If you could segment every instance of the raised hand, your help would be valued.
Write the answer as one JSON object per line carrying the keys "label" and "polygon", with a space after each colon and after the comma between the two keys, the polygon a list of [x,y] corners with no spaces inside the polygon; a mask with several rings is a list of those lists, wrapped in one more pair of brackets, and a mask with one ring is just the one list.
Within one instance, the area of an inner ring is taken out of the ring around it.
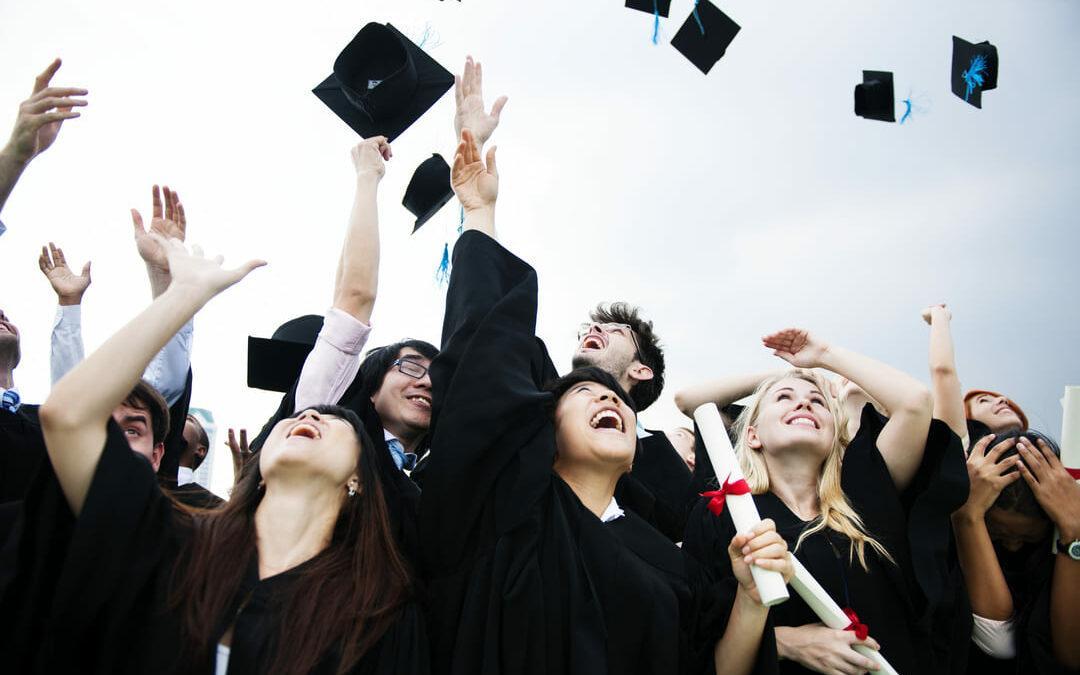
{"label": "raised hand", "polygon": [[239,441],[233,428],[229,428],[228,432],[226,445],[229,447],[233,463],[234,473],[234,481],[239,479],[242,470],[246,463],[253,458],[254,454],[249,448],[246,429],[240,429],[239,434]]}
{"label": "raised hand", "polygon": [[88,260],[83,267],[80,275],[75,275],[68,266],[62,249],[50,242],[47,247],[43,246],[39,260],[39,267],[50,283],[57,295],[60,305],[75,305],[80,304],[83,295],[91,283],[90,269],[92,264]]}
{"label": "raised hand", "polygon": [[[150,269],[159,273],[168,274],[169,270],[167,257],[164,249],[156,238],[150,235],[155,234],[164,239],[176,239],[183,243],[186,239],[186,215],[178,194],[165,186],[162,190],[155,184],[152,188],[152,215],[149,232],[144,226],[144,222],[138,210],[131,209],[134,232],[134,237],[139,254]],[[164,194],[164,207],[161,195]]]}
{"label": "raised hand", "polygon": [[822,359],[828,350],[828,344],[818,340],[806,330],[795,328],[789,328],[764,337],[762,341],[764,346],[774,351],[774,355],[780,357],[797,368],[813,368],[821,366]]}
{"label": "raised hand", "polygon": [[165,251],[168,267],[172,276],[172,286],[194,291],[204,299],[208,300],[241,280],[253,270],[268,263],[261,260],[251,260],[233,269],[222,268],[223,257],[205,258],[199,245],[192,246],[190,253],[183,243],[176,239],[167,240],[155,233],[149,234]]}
{"label": "raised hand", "polygon": [[498,124],[502,110],[508,100],[506,96],[502,96],[497,99],[489,112],[485,112],[484,107],[482,85],[482,68],[480,62],[474,62],[471,56],[467,56],[463,75],[455,77],[456,114],[454,122],[456,136],[460,139],[463,129],[470,129],[475,135],[476,141],[481,148],[488,141]]}
{"label": "raised hand", "polygon": [[981,520],[1005,487],[1019,479],[1022,475],[1016,471],[1005,473],[1010,469],[1022,464],[1018,455],[1001,460],[1001,455],[1016,444],[1016,438],[1011,438],[996,444],[993,448],[987,451],[995,436],[991,434],[980,439],[972,448],[967,460],[970,488],[968,501],[960,508],[973,517]]}
{"label": "raised hand", "polygon": [[951,321],[951,312],[947,309],[945,304],[943,303],[924,308],[921,313],[922,318],[928,325],[932,325],[934,320],[938,320]]}
{"label": "raised hand", "polygon": [[392,152],[386,136],[378,136],[364,140],[353,148],[351,152],[352,158],[358,177],[372,177],[380,181],[385,173],[385,161],[391,160]]}
{"label": "raised hand", "polygon": [[776,627],[775,632],[779,658],[795,661],[812,671],[832,675],[848,675],[854,673],[863,673],[876,670],[879,666],[874,660],[860,654],[853,649],[854,645],[861,644],[876,650],[880,650],[878,643],[869,637],[862,641],[858,639],[854,632],[829,628],[820,624],[810,624],[797,627]]}
{"label": "raised hand", "polygon": [[794,574],[794,569],[785,540],[777,533],[774,522],[770,519],[764,519],[751,532],[737,535],[732,539],[728,549],[734,575],[742,588],[749,593],[756,602],[761,603],[760,596],[750,570],[751,565],[757,565],[763,569],[780,572],[788,583]]}
{"label": "raised hand", "polygon": [[470,129],[463,129],[451,172],[451,180],[453,188],[465,211],[494,207],[498,195],[499,179],[495,160],[496,146],[487,151],[486,164],[480,160],[480,150]]}
{"label": "raised hand", "polygon": [[1060,460],[1050,447],[1041,439],[1037,439],[1037,446],[1025,437],[1021,437],[1017,444],[1020,455],[1023,461],[1018,463],[1020,473],[1031,488],[1039,504],[1058,528],[1063,541],[1068,542],[1080,539],[1080,485],[1070,475]]}
{"label": "raised hand", "polygon": [[48,86],[61,65],[61,61],[58,57],[37,77],[30,97],[20,105],[18,116],[7,148],[15,160],[25,164],[51,146],[57,138],[63,121],[81,116],[73,108],[87,105],[87,100],[78,97],[84,96],[88,93],[87,89],[54,87]]}

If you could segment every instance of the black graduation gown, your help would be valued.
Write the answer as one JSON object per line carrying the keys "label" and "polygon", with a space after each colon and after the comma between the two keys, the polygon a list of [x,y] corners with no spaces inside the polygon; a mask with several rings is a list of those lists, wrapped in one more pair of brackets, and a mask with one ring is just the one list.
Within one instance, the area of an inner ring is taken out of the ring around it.
{"label": "black graduation gown", "polygon": [[537,284],[535,271],[483,233],[469,231],[456,244],[443,328],[443,349],[431,367],[434,407],[431,448],[420,508],[421,553],[428,589],[433,672],[461,675],[516,673],[577,673],[593,675],[697,672],[724,629],[735,590],[734,583],[708,587],[698,566],[633,512],[606,525],[587,509],[552,468],[556,447],[554,426],[548,408],[554,401],[541,387],[556,375],[543,343],[535,335]]}
{"label": "black graduation gown", "polygon": [[[919,475],[902,495],[896,488],[875,443],[885,420],[868,405],[864,410],[860,430],[845,451],[841,474],[842,488],[872,534],[891,553],[896,565],[882,558],[867,547],[868,572],[856,561],[848,562],[848,538],[828,529],[807,538],[795,554],[838,604],[852,608],[882,646],[882,653],[901,674],[940,672],[931,633],[936,609],[949,586],[948,547],[951,512],[965,501],[967,475],[959,439],[939,420],[932,423]],[[731,576],[730,561],[725,552],[735,529],[727,509],[718,518],[706,508],[707,500],[700,499],[691,516],[683,546],[687,552],[713,564],[713,573],[720,577]],[[792,551],[806,525],[772,492],[753,496],[761,517],[772,519]],[[794,592],[788,601],[770,609],[770,623],[775,626],[798,626],[821,621]],[[790,660],[773,664],[776,673],[813,672]]]}
{"label": "black graduation gown", "polygon": [[[7,673],[176,673],[182,642],[178,612],[167,610],[173,570],[190,531],[184,517],[162,491],[148,462],[131,450],[118,426],[110,420],[104,451],[96,469],[81,515],[74,519],[48,462],[41,469],[24,504],[27,520],[19,547],[18,576],[0,601],[0,659]],[[300,567],[261,581],[257,578],[257,560],[250,560],[247,582],[237,591],[235,621],[228,673],[232,675],[266,672],[273,656],[282,618],[275,600],[286,592]],[[362,673],[405,673],[421,675],[426,672],[426,641],[422,616],[414,605],[408,608],[356,671]],[[316,672],[335,672],[332,653]],[[212,663],[194,672],[213,672]],[[241,610],[240,599],[251,597]]]}
{"label": "black graduation gown", "polygon": [[178,400],[169,407],[170,423],[169,429],[164,440],[164,453],[158,469],[158,475],[162,484],[171,487],[176,485],[180,458],[186,448],[186,444],[183,438],[183,432],[189,410],[193,387],[193,371],[189,368],[186,378],[185,388]]}
{"label": "black graduation gown", "polygon": [[220,507],[226,502],[223,499],[199,484],[192,482],[177,487],[167,488],[170,494],[180,503],[190,507],[202,509],[210,509]]}
{"label": "black graduation gown", "polygon": [[697,493],[693,488],[693,476],[679,454],[662,431],[645,430],[651,435],[639,439],[639,445],[631,472],[621,478],[616,488],[615,496],[621,506],[632,510],[649,522],[672,542],[681,542],[687,519],[696,501]]}
{"label": "black graduation gown", "polygon": [[995,545],[995,551],[1012,595],[1016,613],[1014,621],[1016,644],[1016,656],[1011,659],[996,659],[986,654],[972,642],[970,646],[969,672],[981,675],[1016,675],[1030,673],[1045,675],[1064,675],[1080,673],[1076,670],[1067,670],[1054,658],[1050,620],[1050,607],[1053,573],[1057,557],[1050,553],[1050,540],[1023,547],[1019,552],[1010,552]]}

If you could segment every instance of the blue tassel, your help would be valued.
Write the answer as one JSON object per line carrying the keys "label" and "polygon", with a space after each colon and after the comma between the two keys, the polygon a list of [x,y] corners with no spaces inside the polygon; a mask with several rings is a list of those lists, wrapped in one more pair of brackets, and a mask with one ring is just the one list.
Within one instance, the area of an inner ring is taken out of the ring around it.
{"label": "blue tassel", "polygon": [[985,56],[981,54],[976,54],[972,59],[970,67],[961,74],[966,84],[966,88],[965,101],[967,101],[976,87],[981,87],[985,82],[983,73],[987,70],[987,65]]}
{"label": "blue tassel", "polygon": [[464,223],[465,219],[465,214],[464,209],[462,204],[460,207],[459,224],[457,230],[459,237],[463,232]]}
{"label": "blue tassel", "polygon": [[435,280],[438,286],[442,286],[447,284],[450,277],[450,261],[449,256],[448,243],[444,243],[444,249],[441,261],[435,275]]}
{"label": "blue tassel", "polygon": [[654,0],[654,28],[652,38],[652,42],[654,45],[658,44],[660,17],[658,9],[658,0]]}
{"label": "blue tassel", "polygon": [[900,119],[899,123],[902,124],[909,118],[912,112],[912,101],[909,95],[909,98],[902,100],[906,107],[905,111]]}
{"label": "blue tassel", "polygon": [[701,0],[695,0],[694,7],[692,11],[692,14],[698,25],[701,35],[705,36],[705,29],[703,24],[698,13],[698,5]]}

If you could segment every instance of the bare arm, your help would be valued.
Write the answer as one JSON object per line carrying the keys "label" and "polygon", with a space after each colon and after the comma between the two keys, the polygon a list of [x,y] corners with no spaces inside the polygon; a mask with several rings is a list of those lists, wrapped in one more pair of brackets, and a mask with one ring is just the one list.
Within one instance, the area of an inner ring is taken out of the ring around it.
{"label": "bare arm", "polygon": [[810,368],[824,368],[847,378],[861,387],[890,412],[890,418],[878,437],[877,444],[895,485],[902,491],[914,477],[922,460],[932,414],[932,406],[929,391],[922,383],[899,370],[863,355],[819,341],[802,329],[787,329],[763,338],[765,346],[774,350],[774,354],[799,367]]}
{"label": "bare arm", "polygon": [[0,210],[2,210],[16,183],[31,160],[51,146],[56,139],[64,120],[80,117],[80,113],[72,109],[77,106],[85,106],[87,102],[80,97],[88,93],[86,89],[49,87],[51,80],[61,65],[60,59],[56,59],[36,78],[31,97],[20,105],[18,116],[10,140],[0,153]]}
{"label": "bare arm", "polygon": [[963,405],[961,385],[957,372],[954,353],[954,345],[951,333],[951,314],[944,305],[935,305],[923,311],[923,318],[930,326],[929,364],[931,377],[933,403],[933,416],[943,421],[962,439],[967,438],[966,416]]}
{"label": "bare arm", "polygon": [[480,151],[470,130],[466,129],[462,132],[461,140],[458,146],[451,172],[451,183],[465,211],[464,230],[477,230],[497,240],[494,220],[495,206],[499,185],[499,178],[495,160],[496,146],[487,151],[486,164],[480,160]]}
{"label": "bare arm", "polygon": [[364,140],[351,151],[357,174],[356,189],[348,226],[336,273],[333,306],[346,312],[364,323],[369,323],[377,293],[380,252],[377,200],[378,186],[385,172],[384,160],[389,160],[392,155],[387,139],[382,136]]}
{"label": "bare arm", "polygon": [[751,395],[763,381],[774,375],[776,371],[759,373],[733,375],[684,388],[676,393],[674,398],[676,406],[686,415],[692,417],[694,411],[701,405],[712,402],[721,408],[747,396]]}
{"label": "bare arm", "polygon": [[76,515],[81,511],[106,438],[106,424],[113,410],[131,391],[151,359],[176,331],[213,297],[242,278],[253,269],[266,263],[251,261],[233,271],[220,268],[220,259],[212,260],[188,254],[179,242],[173,241],[166,244],[174,282],[167,291],[55,385],[39,412],[50,461],[69,504]]}

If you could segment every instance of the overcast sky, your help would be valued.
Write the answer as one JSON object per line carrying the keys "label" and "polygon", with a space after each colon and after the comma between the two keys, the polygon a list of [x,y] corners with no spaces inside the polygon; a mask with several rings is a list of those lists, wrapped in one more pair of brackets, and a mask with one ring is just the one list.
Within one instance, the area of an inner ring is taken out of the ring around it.
{"label": "overcast sky", "polygon": [[[1079,6],[1074,0],[817,1],[726,0],[719,6],[743,27],[725,56],[705,77],[668,44],[694,3],[675,0],[654,47],[651,16],[623,8],[621,0],[257,2],[38,1],[0,4],[0,127],[9,128],[36,75],[56,55],[65,59],[56,84],[88,87],[90,106],[27,171],[2,215],[9,230],[0,240],[1,306],[22,330],[23,360],[15,378],[27,401],[47,396],[49,339],[56,299],[37,267],[38,248],[51,239],[62,246],[73,266],[93,259],[93,283],[84,302],[84,331],[88,352],[134,315],[150,299],[145,274],[132,244],[129,207],[148,210],[152,182],[177,188],[189,213],[189,239],[233,262],[260,256],[271,264],[211,303],[196,319],[193,405],[213,410],[220,424],[257,430],[277,405],[278,395],[246,389],[246,336],[269,336],[283,320],[329,307],[334,268],[352,198],[354,133],[309,92],[330,72],[337,53],[368,21],[388,22],[417,39],[429,28],[428,53],[455,73],[469,52],[483,61],[487,97],[510,96],[496,135],[502,179],[497,222],[504,244],[537,267],[540,280],[539,330],[560,368],[567,368],[577,325],[596,301],[624,299],[643,305],[668,349],[667,388],[643,419],[652,428],[680,423],[671,397],[679,387],[703,378],[782,365],[759,345],[760,335],[793,324],[928,379],[922,306],[943,300],[953,308],[958,365],[964,386],[1002,390],[1021,403],[1035,427],[1058,436],[1063,385],[1080,383],[1076,194],[1080,180]],[[433,152],[452,153],[453,95],[448,94],[398,140],[381,191],[382,271],[370,345],[410,336],[438,342],[445,291],[433,281],[444,244],[455,237],[457,212],[450,204],[416,235],[400,199],[414,167]],[[984,94],[982,111],[967,105],[948,90],[952,35],[997,45],[1001,61],[998,89]],[[863,69],[893,70],[899,99],[912,96],[917,111],[904,126],[854,117],[851,92]],[[218,452],[213,487],[221,492],[231,479],[227,453]]]}

